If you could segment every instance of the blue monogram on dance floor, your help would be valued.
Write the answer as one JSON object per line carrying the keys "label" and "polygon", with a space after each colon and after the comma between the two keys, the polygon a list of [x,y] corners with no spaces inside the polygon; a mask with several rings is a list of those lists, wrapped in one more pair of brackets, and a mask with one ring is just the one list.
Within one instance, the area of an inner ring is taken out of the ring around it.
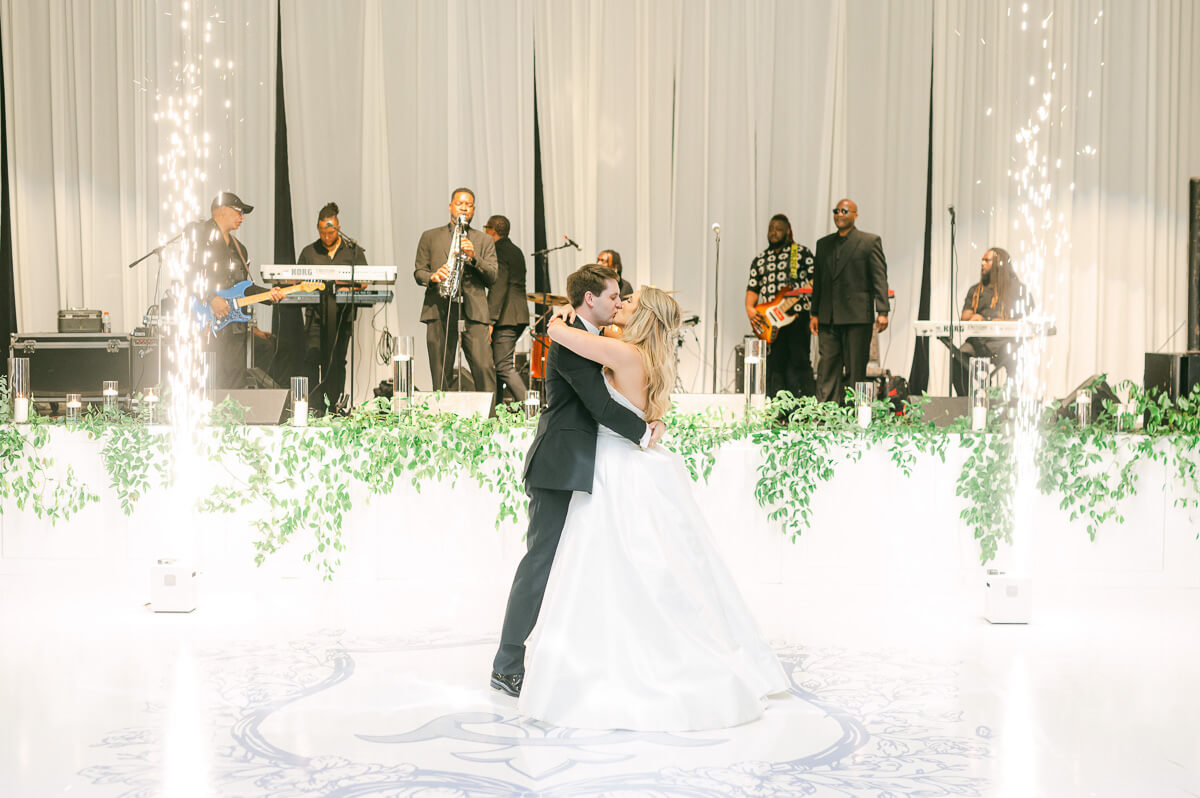
{"label": "blue monogram on dance floor", "polygon": [[[718,796],[872,795],[975,796],[987,793],[991,753],[988,726],[969,727],[959,703],[959,665],[891,654],[776,644],[775,649],[792,682],[788,695],[773,697],[761,721],[704,734],[561,729],[520,717],[515,702],[457,675],[476,672],[495,641],[481,638],[353,638],[328,630],[290,643],[261,644],[201,653],[196,668],[208,704],[204,735],[211,731],[211,748],[204,755],[211,794],[244,796],[543,795],[550,796],[625,795]],[[119,787],[124,798],[160,793],[164,774],[169,707],[158,703],[146,706],[146,727],[116,730],[95,744],[103,759],[80,773],[94,784]]]}

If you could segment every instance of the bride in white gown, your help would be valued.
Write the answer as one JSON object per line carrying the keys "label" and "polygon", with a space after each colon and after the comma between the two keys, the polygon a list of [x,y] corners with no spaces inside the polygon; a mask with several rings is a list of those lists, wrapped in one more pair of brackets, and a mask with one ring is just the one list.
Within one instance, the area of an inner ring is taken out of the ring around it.
{"label": "bride in white gown", "polygon": [[[777,659],[762,638],[738,590],[711,541],[709,528],[693,497],[683,459],[660,446],[644,450],[603,426],[599,428],[592,493],[574,492],[535,628],[527,643],[526,672],[518,706],[524,715],[561,727],[677,731],[723,728],[751,721],[763,715],[766,696],[786,690],[789,683]],[[675,377],[672,334],[681,322],[678,304],[663,291],[647,286],[622,308],[614,321],[624,329],[621,339],[600,337],[555,320],[548,329],[552,340],[605,367],[606,384],[614,399],[648,420],[659,418],[668,410]]]}

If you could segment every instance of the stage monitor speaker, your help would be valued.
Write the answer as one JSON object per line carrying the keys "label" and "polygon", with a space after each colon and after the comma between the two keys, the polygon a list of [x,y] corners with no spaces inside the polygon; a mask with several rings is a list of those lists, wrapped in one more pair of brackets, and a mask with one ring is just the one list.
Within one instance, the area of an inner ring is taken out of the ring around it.
{"label": "stage monitor speaker", "polygon": [[241,405],[244,410],[244,420],[246,424],[275,425],[284,423],[290,416],[289,409],[290,389],[229,389],[216,391],[216,405],[229,398]]}
{"label": "stage monitor speaker", "polygon": [[928,397],[928,401],[923,405],[921,419],[925,422],[930,422],[939,427],[947,427],[954,423],[958,418],[968,416],[970,412],[970,397]]}
{"label": "stage monitor speaker", "polygon": [[1074,417],[1075,413],[1075,401],[1079,391],[1090,389],[1092,393],[1091,420],[1098,419],[1104,408],[1103,402],[1107,400],[1114,403],[1119,403],[1119,399],[1107,382],[1097,374],[1090,377],[1084,381],[1066,397],[1059,401],[1058,414],[1059,418]]}
{"label": "stage monitor speaker", "polygon": [[1190,394],[1195,387],[1200,384],[1200,352],[1187,352],[1185,353],[1146,353],[1144,371],[1144,387],[1147,393],[1166,393],[1172,401]]}

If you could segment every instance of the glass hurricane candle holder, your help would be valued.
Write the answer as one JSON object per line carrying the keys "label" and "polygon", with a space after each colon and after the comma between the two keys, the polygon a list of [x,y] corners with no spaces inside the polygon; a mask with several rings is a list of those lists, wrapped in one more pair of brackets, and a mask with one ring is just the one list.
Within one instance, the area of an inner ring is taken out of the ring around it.
{"label": "glass hurricane candle holder", "polygon": [[81,394],[77,393],[66,393],[66,406],[65,419],[67,423],[73,425],[79,423],[82,413],[82,405]]}
{"label": "glass hurricane candle holder", "polygon": [[112,414],[118,412],[118,402],[119,396],[118,381],[114,380],[105,380],[102,384],[103,411],[107,414]]}
{"label": "glass hurricane candle holder", "polygon": [[875,383],[867,381],[855,383],[854,393],[858,427],[865,429],[870,426],[872,418],[872,406],[875,396]]}
{"label": "glass hurricane candle holder", "polygon": [[297,427],[306,427],[308,423],[309,404],[308,399],[309,392],[308,385],[308,377],[304,376],[291,377],[292,419],[292,426]]}
{"label": "glass hurricane candle holder", "polygon": [[30,382],[30,362],[28,358],[20,357],[9,357],[8,362],[8,367],[10,394],[12,406],[12,419],[14,423],[28,423],[32,402],[32,398]]}
{"label": "glass hurricane candle holder", "polygon": [[414,392],[413,379],[414,340],[412,336],[397,336],[397,351],[393,358],[393,407],[397,414],[405,412],[411,407]]}
{"label": "glass hurricane candle holder", "polygon": [[745,336],[744,341],[743,380],[743,391],[745,395],[745,410],[746,416],[750,413],[754,396],[765,393],[765,361],[767,353],[767,346],[765,342],[754,336]]}
{"label": "glass hurricane candle holder", "polygon": [[143,395],[143,411],[145,420],[147,424],[152,425],[161,423],[159,403],[160,399],[158,389],[154,387],[147,387]]}
{"label": "glass hurricane candle holder", "polygon": [[1088,426],[1091,421],[1092,399],[1092,394],[1090,390],[1081,390],[1076,394],[1075,409],[1076,418],[1080,427]]}
{"label": "glass hurricane candle holder", "polygon": [[989,406],[988,393],[988,380],[990,372],[990,358],[972,357],[969,361],[969,394],[971,402],[971,428],[975,431],[985,431]]}
{"label": "glass hurricane candle holder", "polygon": [[536,419],[540,411],[540,392],[536,390],[528,390],[526,398],[524,402],[524,407],[526,418],[530,420]]}

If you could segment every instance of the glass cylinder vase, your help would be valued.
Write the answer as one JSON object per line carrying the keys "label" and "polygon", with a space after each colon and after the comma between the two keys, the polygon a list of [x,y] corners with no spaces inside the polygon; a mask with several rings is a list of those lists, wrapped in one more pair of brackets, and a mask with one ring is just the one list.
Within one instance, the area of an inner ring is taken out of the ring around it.
{"label": "glass cylinder vase", "polygon": [[744,341],[743,382],[743,391],[745,395],[745,413],[748,417],[751,410],[754,397],[765,393],[765,361],[767,354],[767,344],[755,336],[745,336]]}
{"label": "glass cylinder vase", "polygon": [[872,418],[872,407],[875,397],[875,383],[868,381],[855,382],[854,395],[858,427],[865,429],[870,426]]}
{"label": "glass cylinder vase", "polygon": [[309,392],[307,376],[296,376],[291,378],[292,418],[292,426],[297,427],[306,427],[308,424],[309,404],[308,400]]}
{"label": "glass cylinder vase", "polygon": [[30,381],[30,362],[28,358],[20,357],[9,357],[8,362],[8,367],[10,394],[12,406],[12,419],[14,423],[28,423],[32,404],[32,397]]}
{"label": "glass cylinder vase", "polygon": [[971,405],[971,428],[975,431],[985,431],[989,406],[988,391],[988,385],[991,363],[989,358],[973,357],[969,361],[969,393]]}
{"label": "glass cylinder vase", "polygon": [[413,378],[414,348],[414,337],[409,335],[403,335],[396,338],[397,348],[396,353],[393,358],[393,409],[398,414],[406,412],[411,408],[414,392]]}

